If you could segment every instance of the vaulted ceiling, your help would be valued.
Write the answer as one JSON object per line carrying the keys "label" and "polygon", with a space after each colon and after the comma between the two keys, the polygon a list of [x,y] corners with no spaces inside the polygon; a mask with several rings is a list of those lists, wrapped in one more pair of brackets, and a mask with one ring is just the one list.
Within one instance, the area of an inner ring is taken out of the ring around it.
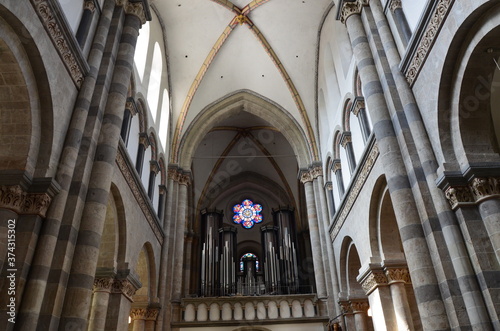
{"label": "vaulted ceiling", "polygon": [[[238,91],[247,91],[264,99],[282,109],[295,120],[303,134],[314,157],[318,154],[316,131],[314,127],[316,110],[315,92],[318,35],[323,19],[334,5],[330,0],[155,0],[153,4],[164,23],[166,37],[172,108],[172,151],[176,154],[187,129],[200,113],[209,106]],[[198,199],[230,159],[236,162],[241,174],[256,174],[279,186],[279,194],[297,197],[297,162],[290,144],[279,131],[269,123],[254,115],[245,113],[244,111],[234,115],[211,128],[197,149],[193,159],[193,168]],[[255,150],[256,158],[251,162],[247,161],[241,143]],[[265,135],[273,137],[274,141],[258,141]],[[177,155],[173,155],[173,160],[177,161]]]}

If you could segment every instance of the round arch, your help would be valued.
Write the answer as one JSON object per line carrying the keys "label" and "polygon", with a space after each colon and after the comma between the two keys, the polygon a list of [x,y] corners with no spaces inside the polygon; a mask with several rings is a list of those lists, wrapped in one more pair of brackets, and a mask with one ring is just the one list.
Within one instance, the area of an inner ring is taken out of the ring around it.
{"label": "round arch", "polygon": [[192,159],[197,147],[203,138],[209,131],[214,126],[219,122],[239,112],[247,112],[260,117],[275,127],[282,133],[289,143],[297,157],[297,161],[300,168],[307,168],[311,163],[313,158],[312,151],[304,132],[300,126],[288,112],[265,98],[247,90],[242,90],[229,95],[208,106],[203,110],[196,117],[191,123],[184,134],[180,143],[178,161],[180,168],[185,169],[190,169]]}

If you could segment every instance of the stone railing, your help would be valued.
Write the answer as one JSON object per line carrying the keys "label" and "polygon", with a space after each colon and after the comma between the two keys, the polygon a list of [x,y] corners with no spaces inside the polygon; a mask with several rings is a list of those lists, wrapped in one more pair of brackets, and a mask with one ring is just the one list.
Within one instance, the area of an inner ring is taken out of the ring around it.
{"label": "stone railing", "polygon": [[261,296],[248,296],[216,297],[186,298],[182,300],[182,322],[192,323],[209,321],[214,322],[247,321],[268,321],[302,319],[318,319],[322,310],[319,306],[321,303],[317,298],[315,294],[301,294],[299,295]]}

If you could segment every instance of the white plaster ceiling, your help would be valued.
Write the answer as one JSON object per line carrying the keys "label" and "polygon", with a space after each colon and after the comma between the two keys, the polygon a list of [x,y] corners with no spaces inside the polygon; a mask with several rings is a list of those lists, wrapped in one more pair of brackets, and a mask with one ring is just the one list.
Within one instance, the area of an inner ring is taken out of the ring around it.
{"label": "white plaster ceiling", "polygon": [[[224,0],[156,0],[152,3],[157,9],[165,25],[165,29],[168,53],[168,67],[170,78],[172,95],[173,125],[183,134],[191,120],[207,105],[227,95],[236,90],[247,89],[257,93],[277,103],[293,115],[307,133],[307,122],[314,123],[315,105],[315,77],[317,38],[323,16],[331,4],[330,0]],[[230,24],[242,9],[249,22],[242,24]],[[296,88],[298,97],[304,105],[302,110],[290,90],[290,84]],[[215,44],[220,46],[213,60],[206,61]],[[186,121],[178,121],[181,113],[186,117]],[[217,42],[227,32],[227,40]],[[204,65],[208,68],[205,73],[199,74]],[[244,8],[250,4],[252,8],[248,13]],[[268,54],[269,49],[275,54],[275,59]],[[261,33],[262,41],[256,34],[257,29]],[[263,45],[263,40],[270,46],[268,50]],[[276,60],[282,64],[282,71],[278,67]],[[287,81],[283,74],[290,76]],[[226,29],[231,25],[233,29]]]}
{"label": "white plaster ceiling", "polygon": [[[165,28],[172,107],[172,143],[174,148],[191,123],[206,106],[239,90],[247,90],[262,96],[281,107],[294,117],[311,144],[316,144],[315,121],[315,89],[318,34],[323,17],[331,6],[331,0],[156,0],[152,2],[163,21]],[[281,190],[290,192],[298,200],[297,173],[297,163],[293,155],[293,150],[282,134],[270,128],[257,130],[252,128],[270,125],[256,116],[245,113],[232,117],[217,125],[244,128],[256,138],[259,134],[273,133],[273,140],[263,145],[273,158],[267,157],[262,149],[256,148],[258,157],[251,162],[246,162],[244,148],[228,148],[239,131],[212,129],[198,147],[193,160],[193,173],[195,180],[195,204],[197,204],[200,193],[210,182],[210,174],[215,175],[221,171],[213,168],[225,169],[229,160],[237,160],[240,173],[256,173],[279,185]],[[236,23],[238,16],[243,20],[243,24]],[[241,137],[236,145],[249,138]],[[221,154],[229,149],[227,156]]]}

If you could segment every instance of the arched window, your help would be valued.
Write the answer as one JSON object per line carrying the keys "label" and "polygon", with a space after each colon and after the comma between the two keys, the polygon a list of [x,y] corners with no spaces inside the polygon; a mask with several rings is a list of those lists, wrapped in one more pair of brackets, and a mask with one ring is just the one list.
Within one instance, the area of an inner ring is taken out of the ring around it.
{"label": "arched window", "polygon": [[149,46],[150,36],[150,27],[149,22],[142,25],[135,50],[134,58],[134,62],[138,72],[139,78],[142,81],[143,80],[145,71]]}
{"label": "arched window", "polygon": [[147,99],[150,111],[154,122],[156,122],[157,118],[158,107],[159,101],[160,92],[160,88],[162,73],[162,54],[158,42],[155,42],[152,62],[147,93]]}
{"label": "arched window", "polygon": [[257,256],[255,254],[251,253],[246,253],[242,255],[240,259],[240,271],[243,272],[244,270],[244,261],[247,260],[251,260],[255,259],[255,266],[257,273],[260,269],[259,264],[259,260]]}

